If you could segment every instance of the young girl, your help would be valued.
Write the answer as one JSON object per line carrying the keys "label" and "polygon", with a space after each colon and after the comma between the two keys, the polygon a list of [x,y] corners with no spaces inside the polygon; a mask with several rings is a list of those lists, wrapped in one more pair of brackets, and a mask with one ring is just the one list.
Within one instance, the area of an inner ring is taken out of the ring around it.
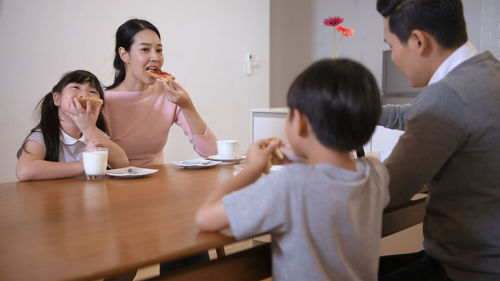
{"label": "young girl", "polygon": [[76,99],[81,96],[86,97],[97,97],[103,99],[103,91],[96,76],[87,71],[77,70],[65,74],[53,88],[39,103],[40,111],[40,122],[30,133],[17,153],[18,159],[16,170],[16,176],[20,181],[51,179],[77,176],[84,173],[83,163],[81,158],[82,152],[86,147],[93,147],[102,146],[108,148],[108,165],[114,168],[128,166],[129,162],[123,149],[107,137],[105,121],[100,111],[101,106],[92,106],[88,101],[85,109]]}

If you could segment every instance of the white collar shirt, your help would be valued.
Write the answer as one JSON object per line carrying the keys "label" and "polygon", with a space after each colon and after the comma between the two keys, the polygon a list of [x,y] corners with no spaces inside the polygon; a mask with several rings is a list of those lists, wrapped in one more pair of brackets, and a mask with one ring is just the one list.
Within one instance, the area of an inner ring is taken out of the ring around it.
{"label": "white collar shirt", "polygon": [[457,49],[440,65],[431,78],[428,85],[435,83],[446,77],[454,68],[463,62],[473,57],[478,54],[478,51],[469,40],[467,42]]}
{"label": "white collar shirt", "polygon": [[81,157],[82,153],[86,146],[87,140],[83,134],[78,140],[65,133],[61,128],[60,133],[60,139],[59,158],[59,162],[70,162],[79,161]]}

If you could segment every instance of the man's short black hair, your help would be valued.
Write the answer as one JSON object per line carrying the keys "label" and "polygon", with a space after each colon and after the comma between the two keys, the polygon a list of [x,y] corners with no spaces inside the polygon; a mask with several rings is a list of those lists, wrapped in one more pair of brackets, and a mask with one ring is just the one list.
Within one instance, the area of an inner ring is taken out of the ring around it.
{"label": "man's short black hair", "polygon": [[397,35],[400,41],[406,44],[412,31],[418,29],[426,32],[432,35],[442,47],[449,49],[455,48],[463,44],[468,40],[466,28],[466,23],[464,18],[462,0],[377,0],[377,9],[383,17],[389,17],[389,27],[391,32]]}
{"label": "man's short black hair", "polygon": [[323,59],[311,65],[296,78],[290,87],[288,94],[287,101],[290,112],[290,118],[294,118],[292,110],[296,109],[306,116],[316,136],[321,143],[329,148],[341,151],[350,151],[361,147],[370,139],[379,118],[381,111],[380,93],[375,79],[369,70],[359,63],[348,59]]}

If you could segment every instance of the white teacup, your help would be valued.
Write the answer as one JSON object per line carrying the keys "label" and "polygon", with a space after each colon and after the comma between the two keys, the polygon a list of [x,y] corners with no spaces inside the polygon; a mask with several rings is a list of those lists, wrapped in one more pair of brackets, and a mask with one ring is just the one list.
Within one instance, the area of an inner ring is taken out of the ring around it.
{"label": "white teacup", "polygon": [[104,147],[98,147],[94,148],[86,148],[83,152],[83,160],[84,168],[87,180],[96,180],[103,179],[105,176],[108,158],[108,149]]}
{"label": "white teacup", "polygon": [[217,142],[218,156],[223,159],[232,159],[238,157],[239,147],[239,141],[235,140],[218,140]]}

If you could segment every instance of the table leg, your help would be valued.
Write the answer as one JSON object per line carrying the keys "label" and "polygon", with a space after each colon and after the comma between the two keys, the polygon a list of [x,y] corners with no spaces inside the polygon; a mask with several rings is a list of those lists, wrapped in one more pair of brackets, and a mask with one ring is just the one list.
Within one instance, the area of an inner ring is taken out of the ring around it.
{"label": "table leg", "polygon": [[220,247],[215,249],[216,250],[217,258],[220,258],[226,256],[225,252],[224,247]]}

